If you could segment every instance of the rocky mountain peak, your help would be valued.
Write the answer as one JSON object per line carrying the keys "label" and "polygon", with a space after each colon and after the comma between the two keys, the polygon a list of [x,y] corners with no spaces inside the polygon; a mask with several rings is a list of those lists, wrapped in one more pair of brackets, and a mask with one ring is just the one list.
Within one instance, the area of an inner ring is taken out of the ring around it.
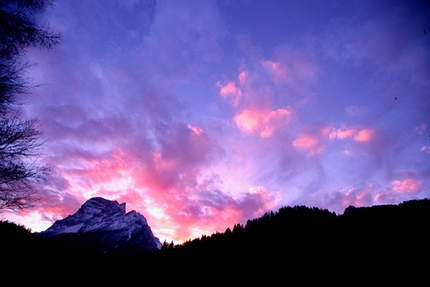
{"label": "rocky mountain peak", "polygon": [[99,215],[111,216],[115,214],[126,214],[126,203],[119,204],[117,201],[112,201],[105,199],[101,197],[94,197],[85,202],[77,212],[76,215],[83,217],[95,217]]}
{"label": "rocky mountain peak", "polygon": [[[53,237],[65,234],[76,234],[75,238],[80,234],[93,237],[92,240],[105,248],[110,250],[103,250],[104,254],[108,251],[119,247],[130,248],[129,245],[144,250],[155,250],[161,248],[161,242],[153,234],[144,216],[134,210],[126,213],[126,204],[115,201],[108,200],[101,197],[94,197],[85,202],[76,213],[65,218],[57,221],[50,227],[40,234],[45,237]],[[98,238],[104,242],[99,242],[93,238]]]}

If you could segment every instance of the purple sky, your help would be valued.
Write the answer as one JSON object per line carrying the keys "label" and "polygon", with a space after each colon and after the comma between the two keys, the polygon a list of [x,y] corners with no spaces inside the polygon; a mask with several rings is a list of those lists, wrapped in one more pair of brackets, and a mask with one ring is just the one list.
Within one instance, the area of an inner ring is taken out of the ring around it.
{"label": "purple sky", "polygon": [[61,0],[44,14],[51,27],[63,34],[62,43],[50,51],[30,50],[26,56],[37,64],[28,74],[39,87],[26,100],[25,115],[38,118],[46,141],[40,161],[53,168],[46,182],[38,188],[40,201],[35,208],[16,214],[3,214],[4,218],[23,224],[34,231],[45,230],[55,221],[75,212],[87,199],[96,196],[127,203],[127,210],[136,210],[146,217],[153,231],[161,240],[180,242],[225,229],[286,205],[316,206],[340,213],[349,205],[362,206],[396,203],[406,200],[430,197],[430,34],[430,6],[427,1],[335,1],[299,1],[221,0],[217,1],[135,0]]}

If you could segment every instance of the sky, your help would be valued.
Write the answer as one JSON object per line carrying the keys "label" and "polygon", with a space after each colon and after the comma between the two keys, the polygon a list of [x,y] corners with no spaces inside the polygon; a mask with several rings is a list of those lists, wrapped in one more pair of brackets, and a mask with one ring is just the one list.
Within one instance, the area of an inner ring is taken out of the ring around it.
{"label": "sky", "polygon": [[85,201],[95,196],[126,203],[127,211],[135,210],[145,216],[153,232],[160,240],[177,243],[230,228],[283,206],[303,205],[322,208],[341,214],[348,205],[365,206],[400,203],[407,200],[430,198],[430,34],[430,5],[427,1],[409,0],[371,1],[309,0],[298,1],[222,0],[215,1],[161,0],[61,0],[41,15],[40,20],[62,34],[62,42],[51,50],[29,49],[25,56],[35,64],[27,74],[39,87],[26,96],[22,114],[29,118],[37,117],[44,142],[39,162],[52,168],[45,182],[36,187],[39,200],[34,208],[14,213],[3,213],[2,217],[26,226],[35,232],[45,230],[58,220],[76,212]]}

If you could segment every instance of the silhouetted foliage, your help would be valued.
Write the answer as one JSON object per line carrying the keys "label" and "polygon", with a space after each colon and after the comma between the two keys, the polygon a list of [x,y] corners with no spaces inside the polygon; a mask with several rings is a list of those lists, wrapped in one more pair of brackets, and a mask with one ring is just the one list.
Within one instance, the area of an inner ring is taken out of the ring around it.
{"label": "silhouetted foliage", "polygon": [[[339,215],[324,209],[310,208],[304,206],[284,207],[275,212],[268,212],[259,218],[248,220],[245,226],[237,223],[232,229],[228,228],[222,233],[218,232],[190,240],[178,245],[165,241],[160,251],[135,254],[129,249],[126,257],[116,254],[102,254],[85,249],[86,244],[82,238],[74,242],[75,237],[71,234],[60,237],[69,239],[69,247],[52,239],[46,240],[20,226],[2,222],[0,226],[1,254],[9,254],[6,260],[14,257],[14,251],[8,251],[12,246],[13,250],[22,247],[19,257],[32,262],[43,260],[47,262],[41,269],[50,271],[68,278],[73,274],[79,274],[80,281],[87,276],[99,284],[120,278],[120,284],[142,280],[152,276],[159,283],[201,283],[207,281],[213,284],[262,284],[267,285],[293,282],[310,283],[330,283],[371,282],[386,283],[392,277],[394,282],[400,283],[402,276],[406,278],[405,284],[413,285],[413,279],[422,280],[428,273],[428,260],[430,253],[428,228],[430,215],[430,199],[405,202],[401,204],[356,208]],[[100,274],[95,270],[103,270]]]}
{"label": "silhouetted foliage", "polygon": [[45,48],[50,48],[60,42],[60,35],[52,31],[44,24],[40,25],[36,19],[37,15],[53,4],[51,0],[1,0],[0,5],[0,210],[11,209],[22,209],[31,207],[36,199],[34,190],[33,183],[38,182],[44,178],[49,169],[37,163],[38,149],[41,145],[40,139],[41,133],[37,128],[37,119],[22,120],[19,111],[20,102],[16,99],[18,95],[28,93],[34,86],[25,76],[25,72],[32,65],[23,57],[28,47]]}
{"label": "silhouetted foliage", "polygon": [[2,0],[0,3],[0,115],[4,115],[8,113],[10,109],[18,103],[16,97],[18,94],[27,93],[33,85],[25,78],[24,73],[31,64],[27,61],[23,59],[26,49],[30,47],[43,48],[50,48],[59,43],[60,35],[48,28],[45,24],[40,25],[36,19],[37,15],[41,13],[48,7],[53,5],[53,0]]}

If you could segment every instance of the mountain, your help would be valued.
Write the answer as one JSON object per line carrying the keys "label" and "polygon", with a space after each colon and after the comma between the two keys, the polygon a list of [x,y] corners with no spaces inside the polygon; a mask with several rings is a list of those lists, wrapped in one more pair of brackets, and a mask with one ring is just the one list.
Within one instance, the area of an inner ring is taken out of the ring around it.
{"label": "mountain", "polygon": [[48,238],[55,242],[79,253],[84,252],[90,252],[108,254],[132,254],[144,251],[160,250],[161,246],[161,242],[153,234],[144,216],[134,211],[126,212],[125,207],[125,203],[120,204],[116,201],[112,201],[99,197],[95,197],[90,199],[84,203],[76,213],[56,222],[46,230],[40,233],[43,237]]}

